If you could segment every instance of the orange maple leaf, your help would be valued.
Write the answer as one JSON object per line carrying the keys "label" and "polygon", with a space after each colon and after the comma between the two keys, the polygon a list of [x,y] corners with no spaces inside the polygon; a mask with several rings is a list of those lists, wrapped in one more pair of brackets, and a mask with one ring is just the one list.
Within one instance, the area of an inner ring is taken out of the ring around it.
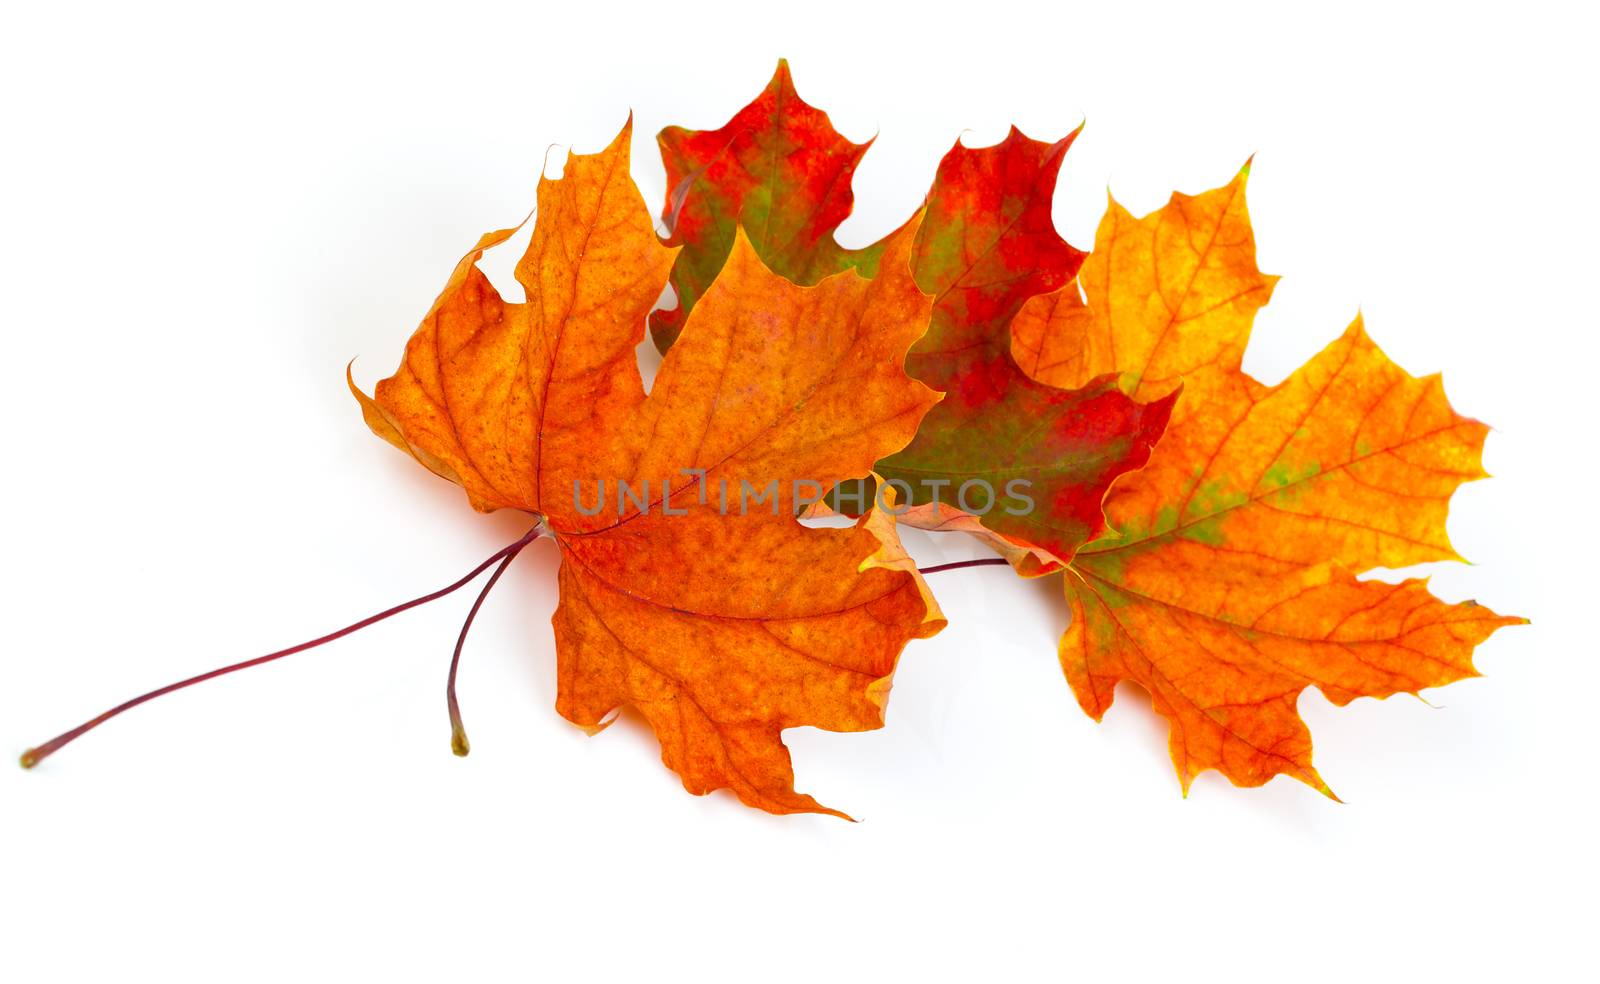
{"label": "orange maple leaf", "polygon": [[1108,371],[1119,373],[1129,394],[1148,401],[1183,386],[1170,426],[1142,471],[1121,476],[1106,501],[1112,533],[1080,549],[1064,580],[1073,621],[1060,642],[1060,662],[1083,710],[1098,720],[1111,705],[1117,681],[1137,681],[1170,723],[1170,751],[1186,792],[1196,774],[1215,768],[1237,785],[1256,786],[1283,772],[1333,796],[1312,765],[1310,736],[1295,708],[1301,691],[1314,685],[1333,703],[1421,690],[1475,675],[1471,651],[1497,628],[1522,622],[1468,602],[1451,606],[1430,595],[1423,579],[1394,584],[1356,579],[1363,570],[1458,558],[1445,534],[1448,499],[1461,483],[1485,476],[1479,460],[1487,428],[1452,411],[1437,376],[1415,379],[1386,358],[1367,336],[1360,321],[1279,386],[1265,387],[1240,370],[1254,312],[1268,300],[1275,279],[1258,272],[1244,195],[1247,168],[1227,186],[1195,197],[1177,195],[1159,211],[1137,220],[1112,201],[1077,284],[1032,299],[1013,322],[1013,354],[1040,381],[1071,388]]}
{"label": "orange maple leaf", "polygon": [[805,528],[794,516],[836,481],[867,473],[875,461],[907,444],[938,395],[904,374],[904,354],[927,324],[931,300],[918,290],[909,272],[913,229],[886,246],[881,275],[870,281],[848,271],[803,288],[770,273],[741,234],[717,278],[699,298],[647,397],[634,354],[677,251],[657,243],[644,203],[629,175],[629,127],[605,151],[569,159],[562,180],[541,180],[533,239],[516,270],[528,302],[505,303],[476,265],[484,249],[508,239],[511,229],[489,234],[461,263],[408,345],[401,368],[368,398],[352,385],[371,429],[464,488],[476,509],[519,508],[538,517],[560,548],[560,603],[555,618],[559,713],[587,730],[600,731],[623,704],[636,707],[659,736],[664,761],[695,794],[728,787],[745,803],[776,813],[833,812],[796,790],[782,729],[804,725],[845,732],[879,727],[897,657],[909,639],[934,634],[944,621],[881,516],[845,529]]}

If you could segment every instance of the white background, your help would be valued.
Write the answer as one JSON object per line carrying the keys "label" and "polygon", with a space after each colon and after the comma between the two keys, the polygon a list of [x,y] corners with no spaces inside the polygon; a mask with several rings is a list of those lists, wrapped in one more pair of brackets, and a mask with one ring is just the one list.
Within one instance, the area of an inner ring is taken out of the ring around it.
{"label": "white background", "polygon": [[[1249,195],[1264,269],[1285,276],[1256,330],[1246,367],[1274,382],[1338,334],[1360,306],[1378,343],[1413,373],[1442,371],[1455,406],[1495,425],[1485,463],[1498,477],[1457,494],[1449,531],[1474,566],[1440,566],[1435,591],[1533,618],[1480,648],[1484,677],[1426,695],[1334,708],[1313,691],[1299,703],[1340,806],[1287,779],[1243,791],[1208,773],[1183,800],[1148,701],[1128,688],[1099,727],[1078,711],[1054,659],[1066,614],[1055,583],[1022,584],[1001,568],[937,575],[950,629],[906,650],[885,731],[857,736],[790,731],[801,786],[864,821],[767,817],[719,795],[687,796],[635,717],[591,740],[553,713],[554,551],[546,541],[525,552],[484,609],[466,655],[461,693],[475,752],[451,757],[441,689],[467,593],[326,648],[139,708],[31,773],[0,767],[0,976],[9,981],[426,981],[965,976],[985,970],[1085,980],[1107,977],[1354,979],[1592,970],[1595,867],[1594,447],[1596,226],[1593,25],[1576,5],[1247,7],[976,3],[875,12],[871,5],[542,5],[257,9],[14,4],[0,26],[4,468],[4,631],[0,745],[14,753],[125,697],[192,672],[287,645],[446,583],[522,531],[518,517],[474,515],[460,494],[366,432],[341,378],[350,357],[364,385],[386,375],[453,263],[481,232],[521,218],[549,144],[598,150],[634,110],[636,177],[653,209],[664,191],[652,134],[666,123],[719,127],[789,56],[800,92],[855,140],[877,133],[843,239],[872,241],[913,208],[952,139],[992,143],[1012,121],[1040,139],[1089,123],[1064,168],[1055,219],[1070,241],[1088,247],[1109,188],[1136,213],[1223,182],[1255,152]],[[926,563],[979,555],[965,539],[909,535]]]}

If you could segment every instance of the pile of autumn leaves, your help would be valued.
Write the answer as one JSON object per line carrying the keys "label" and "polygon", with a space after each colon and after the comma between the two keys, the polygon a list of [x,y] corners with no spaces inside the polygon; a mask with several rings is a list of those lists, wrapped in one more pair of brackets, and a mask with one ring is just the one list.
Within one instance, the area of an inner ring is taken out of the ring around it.
{"label": "pile of autumn leaves", "polygon": [[[628,127],[602,153],[571,157],[560,180],[541,179],[532,241],[516,269],[527,303],[503,302],[475,262],[516,230],[489,233],[461,263],[408,345],[400,369],[360,403],[378,434],[463,488],[476,509],[517,508],[541,517],[560,548],[560,604],[554,617],[561,715],[596,732],[628,704],[657,732],[665,762],[695,794],[728,787],[746,803],[772,812],[831,811],[796,790],[782,729],[806,725],[846,732],[881,727],[895,663],[908,640],[934,634],[945,621],[895,535],[895,522],[980,536],[1026,576],[1060,575],[1071,619],[1058,659],[1083,710],[1098,720],[1122,679],[1139,683],[1170,723],[1170,750],[1183,785],[1210,768],[1245,786],[1287,773],[1332,796],[1315,769],[1296,699],[1310,685],[1336,703],[1438,686],[1472,675],[1472,648],[1513,618],[1431,597],[1424,581],[1358,581],[1359,572],[1457,557],[1444,534],[1448,499],[1459,484],[1479,477],[1484,426],[1453,413],[1436,378],[1414,379],[1388,360],[1357,323],[1283,383],[1268,388],[1240,371],[1254,312],[1269,300],[1274,281],[1256,269],[1242,173],[1225,186],[1136,218],[1112,202],[1087,256],[1057,237],[1050,215],[1056,175],[1072,137],[1047,145],[1014,131],[992,148],[953,147],[941,163],[924,208],[880,244],[844,250],[832,234],[852,209],[851,175],[864,153],[798,97],[782,64],[768,88],[721,130],[661,132],[668,179],[664,244],[630,175]],[[911,493],[898,518],[873,508],[851,528],[815,528],[798,521],[793,481],[890,483]],[[950,505],[952,490],[977,479],[998,490],[1017,477],[1031,481],[1033,512],[968,514]],[[572,488],[649,480],[655,501],[584,516]],[[708,490],[779,482],[779,509],[724,510]],[[665,360],[647,396],[634,357],[647,321]],[[679,305],[651,312],[668,282]]]}

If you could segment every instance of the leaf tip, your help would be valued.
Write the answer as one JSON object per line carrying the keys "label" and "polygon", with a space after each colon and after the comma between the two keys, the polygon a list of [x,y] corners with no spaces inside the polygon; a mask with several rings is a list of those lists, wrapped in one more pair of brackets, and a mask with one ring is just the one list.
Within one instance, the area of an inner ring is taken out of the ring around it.
{"label": "leaf tip", "polygon": [[626,162],[631,155],[631,137],[634,120],[634,115],[630,106],[626,119],[617,134],[599,154],[620,153]]}
{"label": "leaf tip", "polygon": [[1317,771],[1308,764],[1305,768],[1303,775],[1299,777],[1308,785],[1334,802],[1342,805],[1344,801],[1328,786]]}
{"label": "leaf tip", "polygon": [[832,816],[852,824],[857,824],[862,821],[846,813],[826,807],[824,807],[819,804],[815,812],[828,816]]}

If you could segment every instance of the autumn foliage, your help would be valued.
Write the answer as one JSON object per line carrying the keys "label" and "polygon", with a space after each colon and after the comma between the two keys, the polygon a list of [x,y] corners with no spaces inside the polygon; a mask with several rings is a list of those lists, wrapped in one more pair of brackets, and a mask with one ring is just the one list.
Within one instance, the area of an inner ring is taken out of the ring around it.
{"label": "autumn foliage", "polygon": [[[1243,787],[1286,774],[1330,796],[1295,706],[1308,686],[1337,704],[1435,687],[1473,675],[1473,648],[1515,618],[1434,598],[1424,580],[1379,581],[1360,574],[1457,557],[1444,532],[1449,499],[1459,484],[1479,478],[1486,427],[1453,411],[1437,377],[1416,379],[1387,359],[1358,321],[1284,382],[1267,387],[1241,370],[1255,313],[1270,300],[1275,279],[1259,272],[1245,198],[1248,166],[1225,185],[1136,218],[1112,200],[1088,254],[1059,237],[1050,216],[1059,170],[1078,133],[1043,143],[1014,130],[992,147],[951,146],[917,212],[881,242],[850,250],[834,237],[853,207],[852,176],[870,148],[839,136],[824,113],[801,100],[783,63],[767,87],[721,129],[661,131],[668,190],[657,224],[630,174],[631,120],[600,153],[571,155],[559,180],[540,179],[532,237],[514,272],[527,300],[506,302],[477,265],[518,230],[486,233],[454,269],[390,375],[368,395],[348,381],[369,428],[431,471],[461,486],[475,510],[518,509],[560,548],[560,603],[553,617],[560,715],[594,733],[630,706],[655,730],[665,762],[694,794],[724,788],[763,811],[838,813],[797,790],[782,730],[805,725],[845,732],[881,727],[897,661],[909,641],[937,633],[945,620],[896,533],[897,524],[977,536],[1024,577],[1058,577],[1070,621],[1056,655],[1082,710],[1099,720],[1124,680],[1140,686],[1170,726],[1169,749],[1183,788],[1212,768]],[[648,393],[635,360],[647,329],[665,357]],[[31,763],[146,695],[24,756]],[[802,519],[829,508],[857,518],[828,528]],[[528,536],[475,570],[509,563]],[[450,708],[463,753],[452,664]]]}

